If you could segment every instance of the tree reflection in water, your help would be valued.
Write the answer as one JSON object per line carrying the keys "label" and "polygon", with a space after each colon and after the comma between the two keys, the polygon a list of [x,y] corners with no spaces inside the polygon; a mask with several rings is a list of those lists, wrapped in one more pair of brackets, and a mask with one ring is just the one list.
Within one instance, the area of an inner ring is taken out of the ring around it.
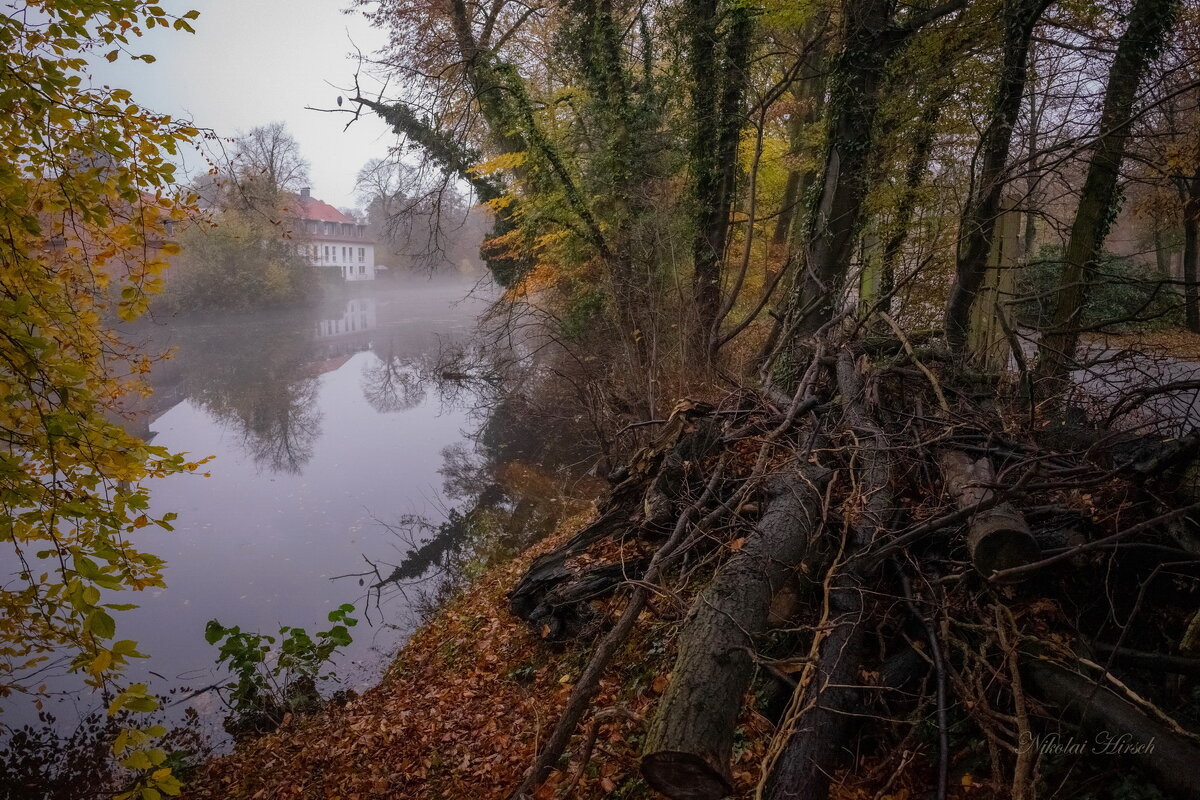
{"label": "tree reflection in water", "polygon": [[185,390],[188,398],[241,437],[245,451],[261,469],[298,474],[312,456],[314,444],[321,435],[322,416],[316,401],[320,372],[314,369],[312,337],[313,316],[294,312],[232,325],[203,326],[182,331],[179,354]]}
{"label": "tree reflection in water", "polygon": [[365,366],[363,371],[362,388],[364,397],[375,410],[381,413],[390,413],[408,410],[422,403],[426,399],[428,382],[427,375],[423,376],[420,364],[413,360],[407,360],[393,351],[388,353],[386,358],[380,358]]}
{"label": "tree reflection in water", "polygon": [[[531,413],[520,394],[507,393],[495,398],[484,411],[486,415],[470,446],[457,443],[442,450],[443,497],[456,505],[447,510],[445,520],[436,524],[423,516],[407,515],[390,522],[379,521],[398,538],[396,550],[404,556],[395,564],[365,556],[371,569],[354,577],[370,581],[368,591],[375,604],[387,593],[416,594],[415,605],[427,614],[439,608],[452,593],[479,574],[487,565],[512,556],[551,533],[564,516],[579,512],[590,503],[604,481],[577,475],[567,465],[577,461],[579,453],[573,424],[568,420],[553,421]],[[437,371],[423,373],[442,392],[453,392],[460,385]]]}

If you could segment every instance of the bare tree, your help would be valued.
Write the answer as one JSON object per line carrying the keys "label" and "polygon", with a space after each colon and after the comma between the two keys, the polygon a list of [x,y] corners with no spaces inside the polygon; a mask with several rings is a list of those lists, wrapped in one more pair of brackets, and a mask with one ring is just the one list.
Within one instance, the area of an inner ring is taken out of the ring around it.
{"label": "bare tree", "polygon": [[238,136],[233,156],[232,171],[239,184],[250,184],[273,196],[285,192],[294,192],[308,185],[310,164],[301,154],[299,145],[283,122],[274,122],[267,125],[254,127]]}

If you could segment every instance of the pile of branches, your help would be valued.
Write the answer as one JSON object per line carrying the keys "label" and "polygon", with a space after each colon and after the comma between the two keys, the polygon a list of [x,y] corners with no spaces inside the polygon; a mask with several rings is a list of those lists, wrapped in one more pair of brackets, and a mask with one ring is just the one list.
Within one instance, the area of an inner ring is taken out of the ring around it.
{"label": "pile of branches", "polygon": [[880,347],[828,342],[819,346],[790,396],[739,389],[714,404],[683,402],[662,422],[657,437],[611,477],[613,487],[593,522],[559,548],[538,558],[510,594],[511,609],[549,642],[589,642],[593,652],[565,710],[513,798],[530,796],[560,763],[598,691],[600,679],[645,613],[679,620],[669,683],[646,725],[640,768],[649,785],[670,798],[723,798],[734,792],[730,765],[737,725],[751,707],[773,721],[755,796],[773,799],[828,797],[837,781],[859,780],[878,798],[900,781],[940,798],[979,775],[995,797],[1086,796],[1099,782],[1131,768],[1172,796],[1200,798],[1200,709],[1195,691],[1200,641],[1200,538],[1196,534],[1200,434],[1172,439],[1090,424],[1078,415],[1055,424],[1009,400],[999,380],[970,376],[948,360],[894,341]]}

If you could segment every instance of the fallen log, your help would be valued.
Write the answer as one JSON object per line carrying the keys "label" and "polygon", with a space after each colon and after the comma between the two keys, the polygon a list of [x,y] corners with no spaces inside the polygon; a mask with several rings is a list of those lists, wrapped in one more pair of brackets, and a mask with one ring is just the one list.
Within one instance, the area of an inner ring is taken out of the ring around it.
{"label": "fallen log", "polygon": [[841,556],[831,567],[833,571],[827,578],[823,617],[817,625],[811,664],[806,668],[786,716],[775,736],[782,745],[768,756],[768,775],[763,796],[772,800],[806,800],[828,796],[830,780],[851,736],[861,698],[860,666],[864,661],[870,628],[865,624],[870,611],[863,588],[876,570],[867,559],[857,557],[869,549],[881,531],[885,530],[894,512],[891,489],[891,462],[884,433],[862,405],[863,384],[849,351],[844,349],[838,356],[837,379],[847,424],[861,445],[855,472],[861,509],[845,509],[854,511]]}
{"label": "fallen log", "polygon": [[[1175,797],[1200,799],[1200,783],[1196,779],[1196,769],[1200,762],[1200,740],[1184,732],[1177,726],[1151,716],[1128,699],[1084,676],[1053,662],[1034,656],[1025,661],[1025,669],[1032,687],[1045,701],[1064,710],[1092,740],[1082,743],[1082,752],[1098,755],[1115,756],[1126,755],[1138,761],[1154,776],[1157,783]],[[1021,742],[1022,746],[1039,747],[1042,741]]]}
{"label": "fallen log", "polygon": [[853,573],[843,572],[835,576],[828,603],[829,633],[821,639],[813,674],[786,745],[771,771],[764,796],[773,800],[804,800],[827,797],[833,769],[847,750],[846,746],[854,721],[853,712],[860,704],[862,686],[858,676],[858,669],[863,660],[868,629],[865,625],[861,587]]}
{"label": "fallen log", "polygon": [[[967,544],[973,566],[984,577],[989,578],[996,572],[1031,563],[1040,559],[1041,550],[1022,514],[1011,503],[1003,502],[972,515],[968,521]],[[988,503],[994,499],[995,475],[990,461],[987,457],[975,458],[959,450],[946,449],[936,455],[946,488],[961,509],[968,509]]]}
{"label": "fallen log", "polygon": [[786,471],[771,482],[757,530],[720,569],[697,600],[684,625],[671,680],[650,724],[641,767],[649,784],[667,796],[684,800],[716,800],[727,796],[732,789],[729,766],[734,730],[753,671],[754,637],[765,631],[771,599],[809,552],[821,515],[820,485],[825,476],[814,467]]}

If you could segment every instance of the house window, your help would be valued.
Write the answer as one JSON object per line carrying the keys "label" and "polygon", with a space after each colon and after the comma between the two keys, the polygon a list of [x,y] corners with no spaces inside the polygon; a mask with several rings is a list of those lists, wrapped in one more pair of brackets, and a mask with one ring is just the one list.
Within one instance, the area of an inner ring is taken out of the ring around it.
{"label": "house window", "polygon": [[361,275],[365,275],[365,265],[361,264],[360,263],[359,270],[359,274]]}
{"label": "house window", "polygon": [[361,247],[358,250],[359,262],[365,262],[365,248]]}
{"label": "house window", "polygon": [[330,248],[327,244],[324,248],[324,260],[330,260]]}

